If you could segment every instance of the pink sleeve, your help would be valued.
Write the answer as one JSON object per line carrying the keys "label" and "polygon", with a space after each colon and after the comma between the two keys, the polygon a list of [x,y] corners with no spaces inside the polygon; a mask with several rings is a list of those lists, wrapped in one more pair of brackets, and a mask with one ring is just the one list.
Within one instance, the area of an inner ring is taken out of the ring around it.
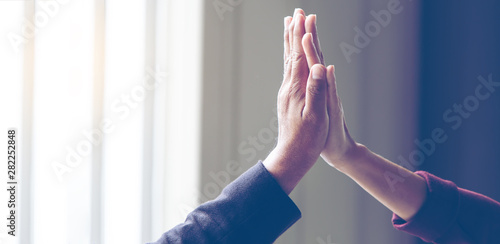
{"label": "pink sleeve", "polygon": [[459,188],[451,181],[444,180],[426,172],[418,171],[417,174],[426,180],[428,188],[427,199],[419,211],[414,217],[407,221],[394,214],[392,218],[393,225],[397,229],[419,237],[424,241],[436,243],[500,243],[500,204],[492,199],[480,194]]}

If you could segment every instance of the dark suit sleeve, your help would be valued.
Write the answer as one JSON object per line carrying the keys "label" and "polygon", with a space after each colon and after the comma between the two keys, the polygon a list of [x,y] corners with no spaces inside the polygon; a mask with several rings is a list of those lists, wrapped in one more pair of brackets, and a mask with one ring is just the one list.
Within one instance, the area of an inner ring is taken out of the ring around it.
{"label": "dark suit sleeve", "polygon": [[421,171],[415,172],[426,180],[428,188],[428,192],[426,201],[421,208],[413,218],[407,221],[394,214],[392,220],[395,228],[419,237],[425,241],[435,243],[500,243],[500,203],[486,196],[464,189],[457,187],[453,182],[441,179],[431,174]]}
{"label": "dark suit sleeve", "polygon": [[302,216],[297,207],[266,169],[260,161],[226,187],[216,199],[203,204],[189,214],[184,223],[180,224],[163,234],[156,244],[177,243],[194,243],[198,244],[209,243],[272,243]]}

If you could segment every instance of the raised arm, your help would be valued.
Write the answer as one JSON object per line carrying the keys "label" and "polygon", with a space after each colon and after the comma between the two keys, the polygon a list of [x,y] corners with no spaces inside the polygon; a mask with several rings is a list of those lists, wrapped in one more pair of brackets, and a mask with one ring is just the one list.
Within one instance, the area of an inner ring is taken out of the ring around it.
{"label": "raised arm", "polygon": [[[345,120],[341,101],[337,93],[335,73],[335,66],[328,66],[327,71],[327,82],[328,86],[327,107],[329,122],[329,128],[328,137],[324,149],[321,153],[322,158],[329,164],[349,176],[355,181],[364,189],[391,210],[404,219],[408,219],[415,215],[422,205],[426,197],[426,184],[424,179],[417,175],[405,169],[370,151],[362,145],[355,142],[349,133]],[[306,25],[310,27],[310,33],[304,37],[304,50],[306,54],[309,66],[323,63],[323,57],[319,43],[319,39],[317,34],[316,25]],[[393,181],[401,178],[387,180],[387,176],[398,176],[402,174],[405,176],[403,181]],[[306,22],[316,22],[316,16],[310,16]]]}
{"label": "raised arm", "polygon": [[[341,102],[337,93],[335,71],[334,67],[329,66],[327,70],[328,94],[327,98],[329,122],[329,132],[325,147],[321,154],[322,158],[330,165],[349,176],[371,195],[393,212],[393,224],[398,229],[420,237],[425,240],[436,243],[500,243],[500,203],[482,195],[459,188],[452,182],[441,179],[426,172],[412,172],[386,159],[353,140],[348,131]],[[305,48],[309,66],[323,62],[317,34],[311,36],[316,48]]]}
{"label": "raised arm", "polygon": [[284,78],[278,96],[278,116],[279,132],[277,146],[266,159],[263,163],[260,162],[228,185],[216,199],[203,204],[190,213],[184,222],[165,233],[156,243],[160,244],[173,243],[194,243],[198,244],[209,243],[253,243],[272,243],[281,234],[300,218],[300,211],[291,200],[288,195],[317,160],[325,145],[328,129],[326,68],[319,64],[309,67],[306,58],[302,45],[306,31],[312,27],[305,27],[306,19],[303,10],[296,10],[293,18],[289,17],[285,19],[285,52],[284,59],[285,67]]}

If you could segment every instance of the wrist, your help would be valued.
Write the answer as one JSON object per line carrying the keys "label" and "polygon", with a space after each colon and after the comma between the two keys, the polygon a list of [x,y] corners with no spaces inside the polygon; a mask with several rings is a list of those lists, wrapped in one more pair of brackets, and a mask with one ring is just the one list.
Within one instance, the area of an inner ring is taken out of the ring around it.
{"label": "wrist", "polygon": [[326,162],[338,170],[342,172],[350,170],[351,168],[358,167],[364,160],[362,159],[367,158],[370,151],[367,147],[359,143],[353,142],[344,152],[341,156],[326,153],[322,155]]}
{"label": "wrist", "polygon": [[297,151],[290,148],[282,147],[278,145],[268,156],[263,162],[263,164],[268,171],[276,180],[285,192],[288,194],[293,190],[298,183],[314,164],[316,162],[317,158],[313,160],[307,156],[299,154],[300,155],[295,155],[294,152]]}

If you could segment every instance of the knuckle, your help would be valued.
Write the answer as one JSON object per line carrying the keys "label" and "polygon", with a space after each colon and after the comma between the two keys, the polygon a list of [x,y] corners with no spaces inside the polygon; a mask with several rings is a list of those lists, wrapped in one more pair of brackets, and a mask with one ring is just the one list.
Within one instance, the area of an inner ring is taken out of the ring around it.
{"label": "knuckle", "polygon": [[325,86],[321,85],[313,84],[315,85],[308,85],[307,89],[310,94],[313,95],[319,95],[323,93],[325,89]]}
{"label": "knuckle", "polygon": [[339,106],[335,106],[337,107],[333,109],[333,116],[340,118],[344,117],[343,116],[343,112],[342,110]]}
{"label": "knuckle", "polygon": [[336,95],[337,93],[337,88],[335,84],[332,85],[328,84],[328,87],[335,96],[336,97],[338,96]]}
{"label": "knuckle", "polygon": [[306,57],[304,53],[303,52],[299,52],[294,50],[293,52],[292,50],[291,57],[290,57],[294,63],[299,63],[305,60]]}
{"label": "knuckle", "polygon": [[279,93],[278,91],[278,96],[277,97],[278,101],[283,101],[284,99],[284,95],[282,90],[280,89]]}
{"label": "knuckle", "polygon": [[288,70],[290,68],[288,67],[291,61],[289,56],[287,54],[285,61],[285,70]]}
{"label": "knuckle", "polygon": [[310,112],[309,113],[305,113],[303,117],[303,119],[307,122],[315,124],[319,121],[320,121],[319,117],[320,116],[314,113]]}
{"label": "knuckle", "polygon": [[283,83],[278,92],[278,98],[282,97],[285,89],[284,86],[286,85],[284,84]]}
{"label": "knuckle", "polygon": [[301,98],[303,92],[300,91],[302,90],[299,83],[297,82],[292,82],[294,83],[290,86],[289,93],[291,95],[292,95],[297,98]]}
{"label": "knuckle", "polygon": [[290,95],[290,89],[288,87],[284,87],[282,86],[278,92],[278,101],[283,102],[287,102],[289,101],[291,96]]}

